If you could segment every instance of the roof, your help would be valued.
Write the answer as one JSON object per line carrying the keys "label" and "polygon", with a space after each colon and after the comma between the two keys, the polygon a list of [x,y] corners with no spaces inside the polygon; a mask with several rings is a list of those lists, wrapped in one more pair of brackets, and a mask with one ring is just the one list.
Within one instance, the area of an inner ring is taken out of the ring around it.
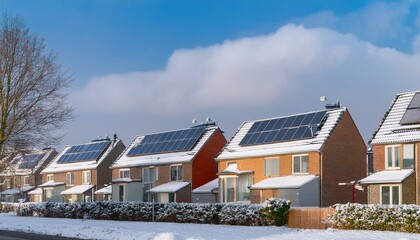
{"label": "roof", "polygon": [[237,166],[237,163],[232,163],[225,169],[218,174],[221,175],[233,175],[231,174],[238,175],[247,173],[251,173],[254,171],[250,170],[239,170]]}
{"label": "roof", "polygon": [[37,188],[33,190],[27,193],[30,195],[42,195],[42,188]]}
{"label": "roof", "polygon": [[319,179],[319,176],[315,175],[288,175],[290,176],[268,178],[257,183],[251,186],[251,189],[294,189],[299,188],[308,183],[314,180]]}
{"label": "roof", "polygon": [[24,193],[29,191],[35,189],[35,186],[25,186],[21,188],[20,191],[21,192],[23,192]]}
{"label": "roof", "polygon": [[405,169],[403,170],[386,170],[378,172],[375,173],[361,180],[360,181],[361,184],[366,184],[387,183],[400,183],[415,171],[411,169]]}
{"label": "roof", "polygon": [[15,195],[20,193],[21,192],[17,189],[8,189],[6,190],[2,192],[1,191],[1,195]]}
{"label": "roof", "polygon": [[94,187],[96,185],[88,184],[81,184],[83,185],[78,185],[65,190],[60,193],[62,195],[78,194],[82,194],[87,191]]}
{"label": "roof", "polygon": [[48,181],[47,182],[40,185],[38,186],[41,187],[53,187],[61,185],[63,185],[66,183],[62,182],[55,182],[52,180]]}
{"label": "roof", "polygon": [[149,190],[148,191],[148,192],[153,193],[174,193],[190,184],[189,182],[181,182],[173,181],[171,182],[170,182],[160,185]]}
{"label": "roof", "polygon": [[109,185],[96,191],[95,190],[95,194],[112,194],[112,185]]}
{"label": "roof", "polygon": [[218,126],[210,125],[206,127],[204,132],[202,135],[198,140],[198,141],[192,149],[188,151],[184,151],[164,153],[153,154],[147,155],[131,156],[127,156],[127,154],[131,149],[139,144],[143,140],[146,135],[140,135],[135,138],[132,142],[124,151],[120,156],[113,164],[110,168],[136,167],[137,166],[149,166],[171,164],[191,162],[197,154],[203,147],[205,144],[215,132],[215,131],[219,129]]}
{"label": "roof", "polygon": [[[269,143],[247,146],[241,146],[240,143],[254,123],[262,120],[250,121],[245,121],[239,128],[231,140],[216,159],[217,161],[224,160],[245,158],[254,157],[275,155],[295,153],[302,153],[306,152],[319,151],[330,135],[339,121],[341,117],[347,110],[346,108],[340,108],[338,109],[327,109],[328,116],[322,127],[316,136],[312,138],[306,139],[273,143]],[[309,114],[314,112],[308,112]]]}
{"label": "roof", "polygon": [[[57,152],[53,149],[40,150],[38,149],[33,149],[23,153],[19,153],[11,159],[10,163],[7,167],[6,169],[1,172],[0,171],[0,176],[10,176],[11,174],[16,175],[27,175],[31,174],[39,169],[43,164],[46,161],[57,155]],[[34,155],[36,154],[43,155],[42,158],[36,160],[33,165],[31,164],[24,167],[23,167],[22,163],[24,163],[24,156],[27,155]]]}
{"label": "roof", "polygon": [[115,183],[128,183],[134,181],[130,178],[116,178],[118,179],[113,179],[112,182]]}
{"label": "roof", "polygon": [[374,134],[369,144],[383,144],[392,143],[413,142],[420,141],[420,124],[405,125],[401,125],[400,122],[404,115],[409,105],[415,94],[420,92],[420,90],[416,91],[397,94]]}
{"label": "roof", "polygon": [[218,178],[215,179],[199,187],[194,189],[192,192],[193,193],[214,193],[218,191],[218,185],[219,183]]}
{"label": "roof", "polygon": [[[41,173],[42,174],[54,173],[74,171],[87,170],[92,170],[97,168],[115,147],[116,146],[120,144],[123,144],[121,140],[119,139],[118,138],[116,142],[111,142],[104,151],[104,153],[100,156],[98,160],[81,161],[68,163],[57,163],[57,162],[61,157],[61,156],[65,154],[67,150],[74,146],[81,145],[79,144],[65,146],[62,150],[51,162]],[[89,143],[84,143],[87,144]]]}

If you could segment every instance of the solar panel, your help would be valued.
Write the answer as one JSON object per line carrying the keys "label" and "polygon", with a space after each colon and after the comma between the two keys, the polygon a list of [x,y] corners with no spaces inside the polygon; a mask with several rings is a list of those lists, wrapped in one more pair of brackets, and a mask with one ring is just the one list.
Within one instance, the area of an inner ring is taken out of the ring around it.
{"label": "solar panel", "polygon": [[19,164],[19,168],[28,169],[34,168],[45,155],[45,153],[39,153],[35,154],[26,154],[22,156],[20,166]]}
{"label": "solar panel", "polygon": [[85,144],[77,145],[71,147],[63,154],[61,156],[58,160],[57,163],[70,163],[82,161],[91,161],[96,160],[99,158],[110,143],[110,141],[102,141],[98,142],[94,142]]}
{"label": "solar panel", "polygon": [[239,145],[245,146],[246,145],[252,145],[296,140],[305,139],[313,137],[316,132],[322,124],[328,111],[319,111],[310,113],[272,119],[259,121],[254,122],[254,123],[241,141]]}
{"label": "solar panel", "polygon": [[412,99],[409,105],[400,122],[400,124],[405,125],[412,124],[416,124],[420,123],[420,93],[416,93],[414,97]]}
{"label": "solar panel", "polygon": [[192,149],[205,131],[205,127],[193,127],[193,128],[181,130],[167,132],[147,135],[146,134],[140,143],[129,150],[126,156],[134,156],[154,154],[174,152],[184,151],[188,151]]}

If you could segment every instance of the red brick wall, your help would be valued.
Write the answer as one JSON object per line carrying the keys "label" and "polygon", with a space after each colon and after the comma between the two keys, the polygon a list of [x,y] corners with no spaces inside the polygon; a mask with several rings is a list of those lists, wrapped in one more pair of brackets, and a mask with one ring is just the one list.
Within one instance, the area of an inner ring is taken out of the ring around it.
{"label": "red brick wall", "polygon": [[199,153],[195,157],[192,162],[192,190],[207,183],[217,178],[218,165],[215,159],[222,150],[225,145],[227,141],[219,129],[217,129],[204,145]]}
{"label": "red brick wall", "polygon": [[385,169],[385,145],[374,145],[373,148],[373,158],[374,172],[381,171]]}
{"label": "red brick wall", "polygon": [[[339,186],[338,183],[359,180],[367,176],[366,150],[366,146],[351,116],[347,110],[341,118],[339,122],[324,145],[322,152],[322,163],[321,182],[322,188],[321,192],[322,200],[322,206],[330,206],[336,203],[346,203],[352,201],[352,186]],[[363,192],[356,190],[356,202],[363,203],[367,203],[367,196],[366,191]]]}

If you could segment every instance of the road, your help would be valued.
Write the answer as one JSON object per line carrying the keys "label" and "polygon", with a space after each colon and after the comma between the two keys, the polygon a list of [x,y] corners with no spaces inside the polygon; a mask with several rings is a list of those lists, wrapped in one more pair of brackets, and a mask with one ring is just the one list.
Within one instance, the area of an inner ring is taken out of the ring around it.
{"label": "road", "polygon": [[41,234],[29,233],[12,231],[0,230],[0,240],[76,240],[76,238],[70,238],[57,236],[43,235]]}

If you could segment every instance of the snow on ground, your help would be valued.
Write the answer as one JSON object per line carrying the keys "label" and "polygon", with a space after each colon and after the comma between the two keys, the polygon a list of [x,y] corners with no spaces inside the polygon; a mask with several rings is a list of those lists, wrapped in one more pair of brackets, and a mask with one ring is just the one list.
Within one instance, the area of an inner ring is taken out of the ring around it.
{"label": "snow on ground", "polygon": [[292,239],[307,240],[373,240],[415,240],[420,239],[420,234],[415,234],[392,232],[366,231],[349,231],[329,229],[327,230],[309,230],[291,229],[284,227],[250,227],[218,225],[192,224],[158,223],[90,220],[64,219],[32,217],[19,217],[12,214],[0,214],[0,229],[7,230],[12,230],[62,236],[73,237],[84,239],[110,239],[115,240],[122,239],[127,240],[131,239],[172,240],[184,240],[224,239],[235,240],[249,239],[262,240],[288,240]]}

